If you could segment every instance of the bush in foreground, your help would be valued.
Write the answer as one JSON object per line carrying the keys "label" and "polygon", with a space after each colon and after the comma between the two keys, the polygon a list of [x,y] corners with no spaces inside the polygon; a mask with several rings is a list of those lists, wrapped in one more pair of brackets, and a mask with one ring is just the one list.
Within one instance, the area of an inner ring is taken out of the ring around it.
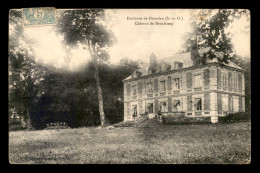
{"label": "bush in foreground", "polygon": [[209,117],[187,117],[184,114],[180,115],[176,115],[178,116],[172,115],[163,116],[163,124],[171,124],[175,125],[182,124],[207,124],[211,123],[211,118]]}
{"label": "bush in foreground", "polygon": [[240,122],[245,121],[250,121],[251,119],[251,112],[239,112],[237,113],[231,113],[223,117],[219,117],[219,122],[222,123]]}

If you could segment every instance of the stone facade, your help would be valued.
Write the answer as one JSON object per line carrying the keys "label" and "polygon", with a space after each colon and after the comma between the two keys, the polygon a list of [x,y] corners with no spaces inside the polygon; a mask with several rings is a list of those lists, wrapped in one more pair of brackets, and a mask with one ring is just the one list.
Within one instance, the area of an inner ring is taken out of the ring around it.
{"label": "stone facade", "polygon": [[[142,74],[139,72],[140,75],[135,77],[131,76],[123,80],[124,88],[124,121],[128,121],[133,120],[142,114],[148,114],[149,117],[153,117],[159,110],[165,115],[169,114],[173,115],[176,113],[181,112],[188,117],[211,117],[212,122],[215,123],[218,121],[218,116],[224,116],[229,113],[240,112],[245,112],[245,97],[244,74],[242,69],[230,66],[222,65],[216,62],[208,63],[203,65],[199,64],[193,65],[189,67],[183,67],[182,63],[177,66],[175,61],[173,70],[170,65],[164,68],[153,69],[160,65],[154,55],[153,53],[152,58],[153,65],[148,68],[148,74]],[[137,117],[133,116],[135,104],[137,107]]]}

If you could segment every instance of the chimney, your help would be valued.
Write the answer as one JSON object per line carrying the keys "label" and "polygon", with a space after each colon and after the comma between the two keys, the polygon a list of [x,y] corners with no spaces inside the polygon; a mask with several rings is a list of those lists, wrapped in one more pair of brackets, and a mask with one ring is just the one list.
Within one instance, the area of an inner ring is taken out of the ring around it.
{"label": "chimney", "polygon": [[158,65],[157,58],[154,54],[153,52],[150,57],[150,65],[149,69],[151,70],[151,73],[156,73],[158,70]]}
{"label": "chimney", "polygon": [[199,56],[198,49],[197,48],[193,50],[191,50],[191,59],[194,60],[198,58]]}
{"label": "chimney", "polygon": [[174,64],[174,69],[179,69],[183,68],[183,63],[175,61]]}
{"label": "chimney", "polygon": [[154,54],[153,52],[150,57],[150,66],[151,68],[156,67],[157,67],[158,64],[157,59],[157,58]]}
{"label": "chimney", "polygon": [[191,49],[191,58],[194,62],[197,58],[199,58],[198,48],[197,41],[197,36],[195,40],[193,40],[193,45]]}

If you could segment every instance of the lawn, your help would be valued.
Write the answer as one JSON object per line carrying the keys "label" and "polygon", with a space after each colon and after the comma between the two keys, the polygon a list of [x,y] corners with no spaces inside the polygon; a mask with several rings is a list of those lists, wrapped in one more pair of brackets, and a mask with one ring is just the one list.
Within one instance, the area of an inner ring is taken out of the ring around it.
{"label": "lawn", "polygon": [[9,133],[9,161],[14,164],[18,163],[27,164],[53,164],[57,163],[62,164],[90,164],[94,163],[107,164],[113,163],[120,164],[148,164],[152,163],[159,164],[163,163],[174,164],[204,164],[202,163],[211,164],[239,164],[250,163],[251,159],[251,122],[240,122],[242,123],[220,124],[194,125],[164,125],[154,128],[152,127],[148,128],[124,127],[111,129],[91,127],[86,128],[51,130],[31,131],[17,131]]}

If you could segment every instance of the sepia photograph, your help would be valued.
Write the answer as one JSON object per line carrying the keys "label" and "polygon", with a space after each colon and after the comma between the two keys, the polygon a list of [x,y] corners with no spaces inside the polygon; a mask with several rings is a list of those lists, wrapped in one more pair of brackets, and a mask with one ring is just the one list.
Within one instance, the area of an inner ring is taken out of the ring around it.
{"label": "sepia photograph", "polygon": [[93,8],[63,9],[52,7],[31,7],[33,8],[10,9],[8,20],[8,158],[10,164],[240,164],[251,164],[251,11],[247,9],[120,9]]}

